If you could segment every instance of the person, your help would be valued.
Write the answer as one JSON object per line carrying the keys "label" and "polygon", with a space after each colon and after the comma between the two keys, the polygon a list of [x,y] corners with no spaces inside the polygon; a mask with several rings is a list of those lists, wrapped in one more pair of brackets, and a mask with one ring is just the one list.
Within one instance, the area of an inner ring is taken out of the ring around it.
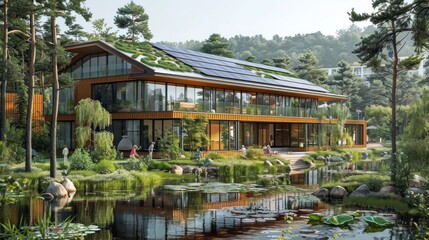
{"label": "person", "polygon": [[67,157],[69,153],[69,151],[66,145],[64,145],[64,147],[62,151],[62,153],[64,157],[64,162],[68,161],[67,160]]}
{"label": "person", "polygon": [[268,155],[269,153],[268,146],[266,145],[263,146],[263,151],[264,155]]}
{"label": "person", "polygon": [[138,150],[141,148],[136,146],[138,145],[134,145],[131,150],[130,154],[130,158],[135,159],[137,159],[139,156],[137,152],[137,150]]}
{"label": "person", "polygon": [[241,149],[242,155],[242,157],[246,157],[246,149],[244,145],[243,144]]}
{"label": "person", "polygon": [[270,157],[272,154],[272,150],[270,145],[267,145],[267,153]]}
{"label": "person", "polygon": [[151,158],[152,160],[153,153],[155,142],[152,142],[148,149],[149,153],[150,160]]}

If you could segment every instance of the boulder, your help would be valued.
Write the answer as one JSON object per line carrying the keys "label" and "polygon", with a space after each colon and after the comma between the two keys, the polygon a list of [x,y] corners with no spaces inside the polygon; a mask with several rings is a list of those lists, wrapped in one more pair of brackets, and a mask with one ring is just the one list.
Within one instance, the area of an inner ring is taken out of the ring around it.
{"label": "boulder", "polygon": [[368,185],[364,184],[360,186],[357,189],[351,193],[350,196],[364,197],[368,196],[368,195],[370,192]]}
{"label": "boulder", "polygon": [[331,189],[330,193],[330,197],[333,198],[343,198],[348,195],[348,193],[347,191],[344,187],[340,186],[335,186],[335,187]]}
{"label": "boulder", "polygon": [[412,194],[410,193],[417,194],[423,194],[421,195],[425,194],[425,190],[419,188],[415,188],[411,187],[406,190],[406,194]]}
{"label": "boulder", "polygon": [[334,157],[330,157],[329,160],[329,161],[334,162],[341,162],[345,160],[341,157],[339,156],[332,156]]}
{"label": "boulder", "polygon": [[362,152],[361,157],[362,160],[364,160],[368,159],[368,153],[366,152]]}
{"label": "boulder", "polygon": [[264,162],[264,166],[273,166],[273,165],[270,161],[266,160]]}
{"label": "boulder", "polygon": [[275,164],[275,165],[284,166],[285,164],[281,161],[277,159],[274,160]]}
{"label": "boulder", "polygon": [[380,193],[389,194],[398,194],[398,190],[393,186],[384,186],[380,189]]}
{"label": "boulder", "polygon": [[66,178],[65,177],[61,184],[63,185],[66,190],[67,190],[68,194],[73,193],[75,193],[77,190],[73,183],[70,179]]}
{"label": "boulder", "polygon": [[325,199],[329,197],[329,190],[325,188],[321,188],[319,189],[313,193],[311,194],[314,195],[314,196],[319,198],[321,199]]}
{"label": "boulder", "polygon": [[209,158],[205,160],[204,165],[209,166],[214,164],[214,161],[211,159]]}
{"label": "boulder", "polygon": [[176,175],[181,175],[183,174],[183,170],[180,166],[176,165],[172,165],[171,168],[171,173],[178,174]]}
{"label": "boulder", "polygon": [[42,193],[41,196],[44,200],[48,201],[52,201],[50,200],[54,199],[54,196],[50,193]]}
{"label": "boulder", "polygon": [[321,160],[325,161],[326,160],[325,157],[320,155],[321,156],[317,156],[316,160]]}
{"label": "boulder", "polygon": [[68,197],[68,193],[64,186],[61,184],[57,182],[51,182],[48,187],[47,189],[47,193],[53,194],[54,198],[61,198]]}
{"label": "boulder", "polygon": [[183,169],[183,173],[186,174],[192,173],[193,170],[192,167],[188,166],[184,166]]}
{"label": "boulder", "polygon": [[423,186],[427,184],[427,180],[424,178],[418,175],[414,175],[412,179],[410,179],[410,187],[418,188],[422,188]]}

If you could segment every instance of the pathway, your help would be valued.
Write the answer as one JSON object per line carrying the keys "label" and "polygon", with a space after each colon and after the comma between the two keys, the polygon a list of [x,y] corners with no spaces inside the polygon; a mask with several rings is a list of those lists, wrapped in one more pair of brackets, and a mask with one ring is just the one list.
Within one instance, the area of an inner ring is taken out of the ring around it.
{"label": "pathway", "polygon": [[297,161],[306,155],[304,154],[306,153],[301,153],[297,152],[297,153],[288,154],[282,153],[280,153],[281,156],[286,159],[290,161],[290,164],[292,171],[303,170],[301,169],[306,169],[309,167],[302,161]]}

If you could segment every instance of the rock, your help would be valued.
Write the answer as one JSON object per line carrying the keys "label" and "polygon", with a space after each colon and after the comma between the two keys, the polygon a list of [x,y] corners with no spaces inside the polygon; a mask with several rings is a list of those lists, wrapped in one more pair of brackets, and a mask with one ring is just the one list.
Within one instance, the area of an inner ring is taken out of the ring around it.
{"label": "rock", "polygon": [[171,173],[178,174],[176,175],[181,175],[183,174],[183,170],[180,166],[176,165],[172,165],[171,168]]}
{"label": "rock", "polygon": [[201,168],[193,168],[192,171],[193,174],[197,174],[201,175],[203,171]]}
{"label": "rock", "polygon": [[417,194],[423,194],[421,195],[425,194],[425,190],[419,188],[415,188],[411,187],[412,188],[408,188],[406,191],[406,194],[412,194],[410,193]]}
{"label": "rock", "polygon": [[311,194],[314,195],[314,196],[319,198],[321,199],[325,199],[329,197],[329,190],[325,188],[321,188],[319,189],[313,193]]}
{"label": "rock", "polygon": [[281,161],[277,159],[274,160],[275,164],[275,165],[284,166],[285,164]]}
{"label": "rock", "polygon": [[264,161],[264,166],[273,166],[273,164],[267,160]]}
{"label": "rock", "polygon": [[77,190],[73,183],[70,179],[66,178],[62,181],[61,185],[62,184],[63,185],[66,190],[67,190],[68,194],[73,193],[75,193]]}
{"label": "rock", "polygon": [[330,157],[329,160],[329,161],[334,162],[340,162],[344,161],[342,157],[338,156],[332,156],[334,157]]}
{"label": "rock", "polygon": [[362,160],[364,160],[368,159],[368,153],[366,152],[362,152],[361,157]]}
{"label": "rock", "polygon": [[302,159],[298,159],[300,160],[297,160],[293,166],[293,169],[296,170],[301,169],[305,169],[315,167],[315,164],[311,162],[306,161]]}
{"label": "rock", "polygon": [[325,161],[326,160],[325,157],[320,155],[320,156],[317,157],[316,160],[321,160]]}
{"label": "rock", "polygon": [[364,197],[368,196],[368,195],[370,191],[368,185],[364,184],[360,186],[357,189],[351,193],[350,196]]}
{"label": "rock", "polygon": [[424,178],[418,175],[414,175],[412,179],[410,179],[410,187],[418,188],[422,188],[423,186],[427,184],[428,181]]}
{"label": "rock", "polygon": [[398,194],[398,190],[393,186],[384,186],[380,189],[380,193],[391,194]]}
{"label": "rock", "polygon": [[330,193],[330,197],[333,198],[343,198],[348,195],[348,193],[347,191],[344,187],[340,186],[335,186],[335,187],[331,189]]}
{"label": "rock", "polygon": [[49,201],[55,198],[54,197],[51,193],[42,193],[41,196],[44,200]]}
{"label": "rock", "polygon": [[208,158],[207,160],[206,158],[204,165],[209,166],[214,164],[214,161],[212,159]]}
{"label": "rock", "polygon": [[192,173],[193,169],[189,166],[185,166],[184,168],[183,166],[183,173],[186,174]]}
{"label": "rock", "polygon": [[47,193],[53,194],[54,198],[61,198],[68,197],[68,193],[64,186],[61,184],[57,182],[51,182],[47,189]]}

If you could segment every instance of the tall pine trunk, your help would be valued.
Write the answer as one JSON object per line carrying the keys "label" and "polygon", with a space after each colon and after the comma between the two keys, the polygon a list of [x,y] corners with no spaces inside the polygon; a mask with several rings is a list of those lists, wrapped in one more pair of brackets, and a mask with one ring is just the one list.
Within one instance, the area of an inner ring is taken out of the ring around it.
{"label": "tall pine trunk", "polygon": [[[35,32],[35,18],[34,9],[32,9],[30,15],[30,32],[31,36],[30,45],[30,54],[29,73],[28,96],[27,114],[26,123],[26,150],[25,171],[31,172],[32,154],[32,126],[33,104],[34,88],[35,68],[36,52],[36,48],[35,41],[36,43]],[[32,8],[35,6],[32,4]]]}
{"label": "tall pine trunk", "polygon": [[3,0],[4,6],[4,23],[3,56],[3,72],[1,88],[0,111],[0,141],[5,141],[6,139],[6,99],[7,79],[7,75],[8,47],[8,0]]}
{"label": "tall pine trunk", "polygon": [[52,94],[53,98],[52,103],[52,114],[50,130],[51,149],[50,158],[50,177],[54,178],[56,171],[56,154],[57,148],[56,144],[57,128],[58,106],[58,94],[59,88],[58,73],[58,67],[57,63],[58,59],[57,47],[58,43],[57,41],[56,24],[56,17],[51,15],[51,30],[53,47],[52,52]]}
{"label": "tall pine trunk", "polygon": [[[391,139],[392,143],[391,144],[392,148],[391,161],[391,180],[396,186],[398,180],[396,176],[398,172],[397,154],[396,137],[397,133],[396,129],[396,119],[397,115],[396,102],[397,82],[398,74],[398,68],[399,60],[396,35],[395,30],[392,35],[393,36],[392,40],[393,52],[392,80],[392,84],[391,107],[391,114],[392,112],[391,121]],[[396,29],[396,26],[394,22],[392,22],[392,29]]]}

